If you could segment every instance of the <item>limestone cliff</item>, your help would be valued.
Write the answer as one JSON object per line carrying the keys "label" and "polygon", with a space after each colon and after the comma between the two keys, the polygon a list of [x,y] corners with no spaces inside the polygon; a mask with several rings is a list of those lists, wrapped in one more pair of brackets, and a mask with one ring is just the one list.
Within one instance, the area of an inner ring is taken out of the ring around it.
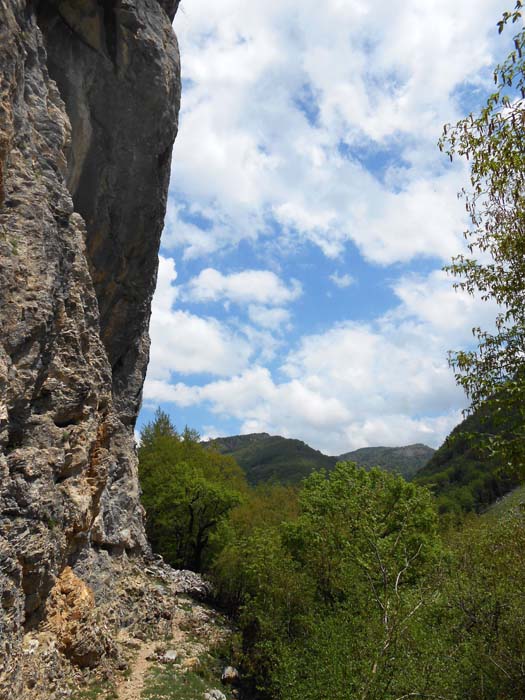
{"label": "limestone cliff", "polygon": [[180,92],[178,49],[171,25],[178,2],[171,0],[0,0],[0,697],[22,697],[24,690],[17,664],[23,631],[42,623],[50,595],[61,573],[69,566],[96,590],[98,560],[104,557],[125,559],[147,552],[138,493],[137,464],[133,433],[148,358],[150,302],[155,286],[159,240],[164,217],[172,147],[176,132]]}

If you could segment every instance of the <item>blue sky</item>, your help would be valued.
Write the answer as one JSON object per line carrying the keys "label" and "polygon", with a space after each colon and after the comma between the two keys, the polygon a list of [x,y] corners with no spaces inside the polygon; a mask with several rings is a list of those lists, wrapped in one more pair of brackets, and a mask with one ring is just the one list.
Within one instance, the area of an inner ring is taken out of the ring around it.
{"label": "blue sky", "polygon": [[496,23],[506,6],[494,0],[426,0],[327,0],[322,5],[312,0],[225,0],[182,3],[174,24],[181,47],[183,94],[179,134],[174,151],[169,199],[151,327],[152,349],[139,428],[160,404],[180,427],[188,424],[207,436],[263,431],[302,439],[327,453],[336,454],[367,445],[400,445],[420,441],[436,447],[459,420],[466,402],[447,365],[447,351],[469,345],[472,326],[490,324],[495,309],[456,292],[441,267],[464,248],[465,211],[455,194],[469,181],[465,164],[451,164],[435,147],[443,125],[478,107],[491,87],[493,65],[506,54],[512,35],[498,37]]}

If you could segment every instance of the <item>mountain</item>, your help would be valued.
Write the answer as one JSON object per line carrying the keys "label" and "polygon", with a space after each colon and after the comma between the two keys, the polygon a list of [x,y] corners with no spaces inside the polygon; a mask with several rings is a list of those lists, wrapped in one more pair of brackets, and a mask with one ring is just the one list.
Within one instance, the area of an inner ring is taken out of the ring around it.
{"label": "mountain", "polygon": [[352,461],[367,469],[377,466],[388,471],[396,472],[421,485],[428,486],[436,496],[440,511],[461,513],[470,511],[481,512],[517,485],[517,479],[502,473],[497,463],[489,459],[462,434],[466,433],[475,434],[494,431],[495,427],[478,412],[467,418],[455,428],[445,442],[437,451],[423,444],[415,444],[402,447],[365,447],[336,456],[328,456],[299,440],[259,433],[218,438],[204,444],[224,454],[234,457],[245,473],[249,482],[255,484],[270,481],[293,484],[298,483],[313,471],[322,468],[329,470],[339,461]]}
{"label": "mountain", "polygon": [[395,471],[409,479],[415,475],[417,471],[425,466],[435,453],[434,449],[426,445],[420,443],[402,447],[370,447],[362,448],[340,455],[337,460],[344,461],[355,461],[358,465],[368,468],[375,466],[379,466],[388,471]]}
{"label": "mountain", "polygon": [[337,456],[328,456],[299,440],[276,436],[272,436],[267,433],[253,433],[253,434],[225,437],[205,442],[206,446],[233,457],[245,472],[248,480],[252,484],[270,481],[278,481],[284,483],[296,483],[315,470],[323,468],[329,470],[333,468],[338,461],[353,461],[366,468],[378,466],[388,471],[396,471],[409,478],[430,459],[434,452],[432,448],[420,444],[403,447],[377,447],[363,448]]}
{"label": "mountain", "polygon": [[517,477],[503,473],[500,462],[487,457],[470,437],[487,433],[495,433],[502,430],[502,425],[495,425],[493,420],[484,416],[482,411],[478,410],[455,427],[442,446],[437,450],[429,461],[414,477],[415,483],[429,487],[436,497],[440,511],[461,513],[470,511],[481,512],[515,487],[518,483]]}
{"label": "mountain", "polygon": [[220,438],[208,442],[205,444],[221,453],[233,456],[241,468],[245,471],[248,481],[252,484],[270,481],[278,481],[284,483],[297,483],[313,471],[322,468],[329,469],[333,468],[338,460],[334,457],[327,456],[299,440],[285,438],[280,436],[271,436],[266,433],[251,434]]}

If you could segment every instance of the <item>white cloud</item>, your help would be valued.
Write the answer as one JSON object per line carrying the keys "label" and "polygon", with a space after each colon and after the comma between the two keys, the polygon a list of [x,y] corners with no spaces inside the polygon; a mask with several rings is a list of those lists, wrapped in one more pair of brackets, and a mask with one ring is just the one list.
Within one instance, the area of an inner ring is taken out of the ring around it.
{"label": "white cloud", "polygon": [[338,287],[342,289],[347,288],[356,283],[356,279],[348,273],[340,274],[336,272],[330,275],[330,280]]}
{"label": "white cloud", "polygon": [[[227,0],[219,5],[207,0],[186,7],[176,18],[181,46],[185,86],[181,126],[173,163],[172,193],[165,245],[182,245],[186,258],[206,254],[239,242],[273,235],[272,217],[282,225],[288,238],[315,243],[329,258],[339,256],[349,241],[356,243],[366,259],[383,264],[408,260],[418,255],[434,255],[446,260],[462,246],[463,210],[454,197],[463,172],[450,168],[434,146],[443,123],[461,116],[458,87],[467,80],[475,87],[494,60],[495,23],[501,12],[500,0],[466,3],[445,0],[390,2],[383,0],[330,0],[320,10],[318,1]],[[203,228],[189,222],[180,207],[190,202],[194,213],[208,215],[210,224]],[[392,168],[391,154],[402,160],[402,167]],[[349,149],[342,155],[341,143]],[[384,173],[371,174],[373,167]]]}
{"label": "white cloud", "polygon": [[159,263],[156,289],[153,304],[153,313],[169,312],[172,308],[178,296],[179,290],[175,285],[178,276],[175,267],[175,261],[171,258],[167,258],[163,256],[159,256]]}
{"label": "white cloud", "polygon": [[183,310],[172,309],[179,291],[174,285],[177,276],[174,260],[160,256],[157,288],[153,300],[150,333],[152,343],[148,379],[153,380],[168,380],[174,371],[182,374],[201,373],[209,373],[220,376],[226,376],[241,371],[247,364],[253,352],[249,343],[226,326],[213,318],[205,318],[194,315]]}
{"label": "white cloud", "polygon": [[290,319],[290,313],[287,309],[279,307],[271,308],[258,305],[250,305],[248,308],[249,319],[255,324],[264,328],[276,330],[289,323]]}
{"label": "white cloud", "polygon": [[451,346],[465,346],[472,338],[472,327],[479,326],[490,329],[499,310],[494,302],[482,302],[479,297],[456,291],[453,287],[451,278],[444,271],[435,270],[426,277],[414,275],[401,278],[394,285],[395,294],[402,301],[402,305],[387,315],[385,320],[391,319],[394,324],[398,322],[401,314],[404,319],[415,319],[431,328]]}
{"label": "white cloud", "polygon": [[152,346],[149,375],[153,377],[166,377],[174,371],[182,374],[209,373],[221,376],[230,375],[246,366],[253,350],[246,341],[233,333],[225,326],[213,318],[203,318],[184,311],[173,311],[168,314],[153,311],[150,332],[152,340]]}
{"label": "white cloud", "polygon": [[290,286],[286,286],[275,273],[267,270],[244,270],[240,272],[229,274],[223,274],[214,268],[206,268],[200,272],[198,276],[192,279],[187,286],[185,293],[187,299],[199,302],[217,301],[223,299],[240,304],[255,303],[276,306],[294,301],[302,294],[301,284],[296,280],[291,280]]}
{"label": "white cloud", "polygon": [[[468,344],[472,325],[488,326],[495,308],[453,291],[443,272],[398,277],[393,286],[398,306],[366,323],[347,320],[304,336],[286,348],[284,330],[290,329],[290,305],[301,293],[300,282],[284,280],[270,270],[245,270],[228,274],[219,269],[222,254],[242,241],[266,245],[281,255],[308,241],[330,258],[339,258],[352,243],[369,263],[385,266],[408,262],[420,255],[447,261],[464,248],[465,211],[455,195],[467,179],[464,166],[450,166],[434,146],[444,123],[463,115],[462,88],[469,80],[470,92],[482,85],[487,68],[494,64],[495,23],[501,11],[499,0],[465,3],[449,0],[389,2],[382,0],[327,0],[322,7],[312,0],[199,1],[188,5],[176,18],[186,82],[179,135],[175,149],[164,245],[169,250],[178,248],[187,261],[206,256],[209,266],[186,285],[175,286],[176,274],[172,259],[162,260],[152,320],[152,361],[145,388],[145,400],[173,402],[181,406],[206,406],[219,417],[236,418],[243,432],[264,430],[300,438],[328,452],[337,453],[368,444],[398,444],[420,441],[436,445],[459,419],[464,400],[446,363],[446,350]],[[249,322],[217,320],[172,307],[185,300],[231,304]],[[203,385],[173,380],[173,373],[214,373],[215,379]],[[347,274],[333,274],[331,282],[343,288],[353,281]]]}
{"label": "white cloud", "polygon": [[280,375],[261,365],[248,365],[235,375],[200,386],[181,383],[171,386],[164,380],[156,384],[148,381],[146,395],[157,400],[171,401],[183,406],[206,405],[218,415],[238,419],[242,432],[264,431],[298,437],[327,452],[340,453],[369,444],[395,445],[422,442],[436,446],[458,421],[465,401],[446,362],[446,350],[468,342],[471,326],[481,323],[487,327],[495,309],[463,293],[454,292],[445,274],[435,271],[424,277],[410,276],[397,281],[394,288],[399,301],[396,308],[368,323],[348,321],[336,324],[322,333],[306,335],[288,353],[282,364]]}

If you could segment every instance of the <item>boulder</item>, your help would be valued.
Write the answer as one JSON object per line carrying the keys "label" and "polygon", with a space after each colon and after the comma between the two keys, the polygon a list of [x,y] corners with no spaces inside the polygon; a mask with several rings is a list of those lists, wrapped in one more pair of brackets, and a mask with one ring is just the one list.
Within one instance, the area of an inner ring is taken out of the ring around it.
{"label": "boulder", "polygon": [[204,694],[204,699],[207,700],[227,700],[226,696],[219,690],[217,689],[213,689],[211,690],[210,690]]}
{"label": "boulder", "polygon": [[239,673],[237,669],[232,666],[227,666],[223,671],[221,678],[222,682],[227,685],[236,683],[239,679]]}

